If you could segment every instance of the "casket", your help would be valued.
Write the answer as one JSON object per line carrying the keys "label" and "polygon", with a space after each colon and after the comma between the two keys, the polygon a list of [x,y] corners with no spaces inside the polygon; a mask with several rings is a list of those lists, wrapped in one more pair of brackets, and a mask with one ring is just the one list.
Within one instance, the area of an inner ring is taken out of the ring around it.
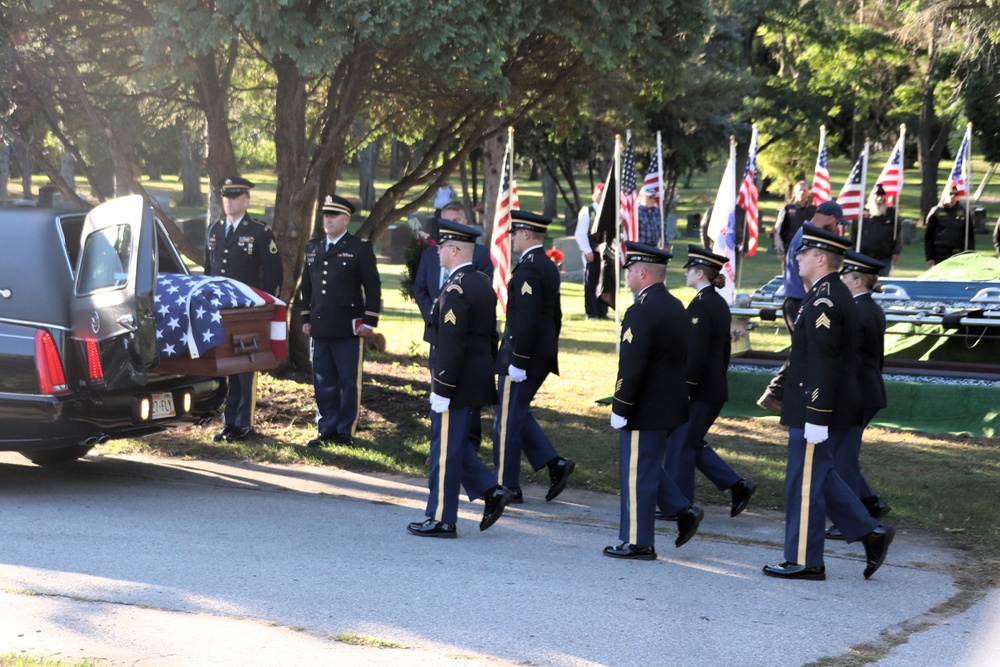
{"label": "casket", "polygon": [[166,359],[162,355],[156,371],[171,374],[210,376],[222,376],[259,371],[276,370],[280,362],[272,350],[271,339],[271,329],[277,305],[269,304],[250,308],[229,308],[220,310],[226,340],[196,359],[185,356]]}

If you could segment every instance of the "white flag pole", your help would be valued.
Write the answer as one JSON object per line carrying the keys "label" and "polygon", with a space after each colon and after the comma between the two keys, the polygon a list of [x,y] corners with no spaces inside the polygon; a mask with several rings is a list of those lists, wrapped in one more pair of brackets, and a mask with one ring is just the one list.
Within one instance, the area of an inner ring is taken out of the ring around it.
{"label": "white flag pole", "polygon": [[615,319],[616,341],[616,354],[620,352],[620,336],[616,334],[620,327],[621,316],[619,306],[621,299],[620,289],[621,243],[621,135],[615,135],[615,180],[616,184],[615,201],[615,217],[616,221],[615,230],[615,268]]}
{"label": "white flag pole", "polygon": [[658,130],[656,144],[657,145],[656,152],[658,183],[658,187],[660,192],[659,205],[661,223],[660,248],[666,247],[665,231],[666,227],[666,212],[669,210],[666,205],[666,200],[665,183],[663,177],[661,137],[661,131]]}
{"label": "white flag pole", "polygon": [[[857,220],[857,235],[855,247],[856,252],[860,252],[862,236],[864,216],[867,204],[867,172],[870,144],[870,140],[866,139],[863,150],[862,159],[861,189],[859,193],[860,203],[860,207]],[[848,234],[849,238],[849,230],[846,230]]]}

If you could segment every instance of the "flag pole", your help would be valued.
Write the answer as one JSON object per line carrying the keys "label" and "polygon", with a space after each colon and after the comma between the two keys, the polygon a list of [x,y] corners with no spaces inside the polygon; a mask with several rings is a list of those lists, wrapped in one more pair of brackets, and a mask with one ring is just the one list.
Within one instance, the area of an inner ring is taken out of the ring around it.
{"label": "flag pole", "polygon": [[[860,203],[860,208],[857,219],[857,234],[855,246],[855,250],[860,253],[863,227],[864,221],[864,214],[866,210],[867,200],[867,170],[869,155],[870,143],[870,139],[866,137],[862,155],[861,186],[859,196],[862,200]],[[849,237],[849,230],[844,230],[847,231]]]}
{"label": "flag pole", "polygon": [[656,153],[658,181],[660,193],[659,204],[661,223],[660,248],[666,247],[665,231],[666,225],[666,221],[665,217],[666,211],[666,198],[665,185],[663,177],[661,139],[661,131],[657,130]]}
{"label": "flag pole", "polygon": [[899,146],[900,152],[899,184],[894,203],[895,218],[894,223],[894,242],[896,241],[896,237],[899,232],[899,214],[901,197],[904,184],[905,162],[905,145],[906,125],[901,123],[900,128]]}
{"label": "flag pole", "polygon": [[621,134],[615,134],[614,166],[616,187],[615,198],[615,237],[613,241],[615,245],[615,318],[616,344],[616,354],[620,353],[621,338],[617,333],[620,327],[620,312],[619,308],[620,298],[621,248],[621,142]]}
{"label": "flag pole", "polygon": [[967,141],[964,142],[966,147],[965,155],[963,157],[963,167],[966,172],[965,182],[966,198],[966,224],[964,245],[964,249],[968,251],[970,216],[972,175],[971,154],[971,140],[972,124],[970,121],[967,125],[966,135]]}

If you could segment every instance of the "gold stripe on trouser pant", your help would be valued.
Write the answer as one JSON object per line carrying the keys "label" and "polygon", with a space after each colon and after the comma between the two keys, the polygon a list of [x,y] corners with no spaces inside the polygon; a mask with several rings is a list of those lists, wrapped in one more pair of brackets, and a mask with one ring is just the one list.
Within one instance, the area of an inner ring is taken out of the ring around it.
{"label": "gold stripe on trouser pant", "polygon": [[362,384],[362,376],[365,338],[359,336],[359,345],[358,364],[356,376],[357,400],[355,408],[355,418],[351,425],[350,435],[353,437],[356,434],[357,426],[360,416]]}
{"label": "gold stripe on trouser pant", "polygon": [[508,376],[504,386],[503,395],[501,401],[501,410],[502,420],[500,426],[499,442],[496,444],[499,449],[499,462],[496,473],[498,484],[503,484],[506,455],[507,426],[509,417],[511,380]]}
{"label": "gold stripe on trouser pant", "polygon": [[816,444],[806,442],[806,447],[803,466],[803,474],[800,505],[797,564],[806,565],[807,546],[811,497],[811,491],[813,472],[813,461]]}
{"label": "gold stripe on trouser pant", "polygon": [[251,395],[250,414],[250,418],[248,426],[252,427],[255,421],[256,408],[257,402],[257,391],[258,373],[254,371],[251,386]]}
{"label": "gold stripe on trouser pant", "polygon": [[439,465],[437,487],[437,502],[434,519],[440,523],[443,517],[445,489],[446,463],[448,450],[450,415],[450,410],[441,414],[441,422],[439,444]]}
{"label": "gold stripe on trouser pant", "polygon": [[637,488],[639,448],[639,442],[640,430],[633,430],[631,433],[628,488],[627,490],[629,499],[629,542],[632,544],[638,544],[637,511]]}

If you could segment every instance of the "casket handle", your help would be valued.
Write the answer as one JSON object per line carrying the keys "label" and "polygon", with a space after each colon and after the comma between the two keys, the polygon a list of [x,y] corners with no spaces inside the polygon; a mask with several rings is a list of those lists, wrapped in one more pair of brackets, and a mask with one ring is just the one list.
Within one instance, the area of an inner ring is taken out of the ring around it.
{"label": "casket handle", "polygon": [[251,363],[254,361],[254,355],[259,351],[259,347],[256,336],[252,334],[247,334],[243,335],[233,335],[232,338],[234,353],[249,356]]}

